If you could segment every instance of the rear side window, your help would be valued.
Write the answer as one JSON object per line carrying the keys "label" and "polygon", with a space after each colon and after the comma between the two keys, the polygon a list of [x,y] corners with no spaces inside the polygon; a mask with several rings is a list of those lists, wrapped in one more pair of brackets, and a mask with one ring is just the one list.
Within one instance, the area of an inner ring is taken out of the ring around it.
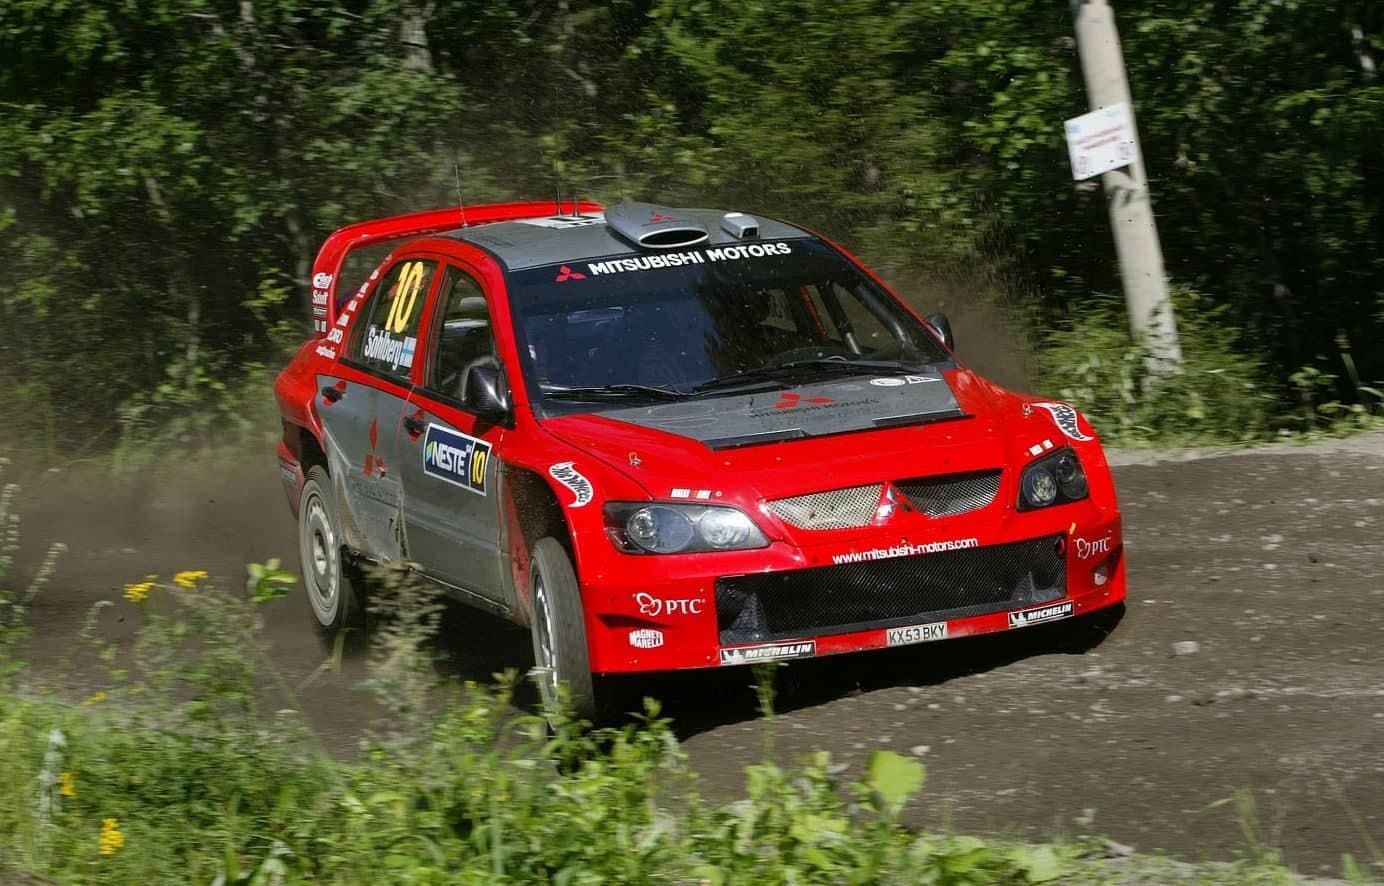
{"label": "rear side window", "polygon": [[495,364],[495,346],[489,310],[482,289],[473,278],[458,269],[448,267],[439,298],[441,302],[440,321],[437,325],[433,364],[424,382],[425,387],[434,392],[460,401],[463,397],[466,379],[471,368],[483,364]]}
{"label": "rear side window", "polygon": [[417,352],[417,336],[428,292],[436,271],[436,262],[413,259],[398,263],[386,274],[362,310],[362,322],[356,324],[348,356],[368,368],[407,381]]}

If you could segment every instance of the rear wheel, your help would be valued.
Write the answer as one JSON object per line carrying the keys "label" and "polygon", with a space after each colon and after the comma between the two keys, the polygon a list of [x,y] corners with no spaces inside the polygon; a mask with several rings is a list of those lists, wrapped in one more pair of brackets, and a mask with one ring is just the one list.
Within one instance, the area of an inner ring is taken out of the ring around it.
{"label": "rear wheel", "polygon": [[558,540],[547,537],[538,541],[533,549],[530,571],[530,589],[533,611],[531,626],[535,664],[535,676],[544,706],[553,704],[558,696],[558,687],[564,683],[569,687],[574,714],[586,718],[594,717],[597,711],[579,586],[571,558]]}
{"label": "rear wheel", "polygon": [[329,476],[322,466],[313,466],[307,472],[300,502],[298,526],[302,571],[308,604],[320,631],[329,642],[344,634],[360,639],[364,629],[363,585],[358,570],[345,558],[338,515]]}

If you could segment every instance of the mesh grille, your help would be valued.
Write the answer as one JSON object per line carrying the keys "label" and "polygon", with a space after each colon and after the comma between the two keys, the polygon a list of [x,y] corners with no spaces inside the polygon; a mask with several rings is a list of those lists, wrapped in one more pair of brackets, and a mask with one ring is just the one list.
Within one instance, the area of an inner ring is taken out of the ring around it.
{"label": "mesh grille", "polygon": [[896,487],[916,509],[934,518],[951,516],[986,507],[993,502],[999,491],[1001,472],[997,470],[904,480],[895,482]]}
{"label": "mesh grille", "polygon": [[791,638],[944,619],[1017,608],[1058,599],[1065,595],[1064,537],[1060,534],[1016,543],[815,568],[722,578],[716,583],[719,639],[722,645]]}
{"label": "mesh grille", "polygon": [[788,524],[798,529],[819,530],[861,527],[869,524],[874,517],[882,491],[882,484],[834,490],[775,500],[768,503],[769,509]]}

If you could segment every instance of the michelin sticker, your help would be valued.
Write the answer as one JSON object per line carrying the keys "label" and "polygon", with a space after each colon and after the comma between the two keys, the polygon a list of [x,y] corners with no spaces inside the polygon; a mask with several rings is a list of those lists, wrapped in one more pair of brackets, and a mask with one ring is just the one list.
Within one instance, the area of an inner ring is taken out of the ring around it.
{"label": "michelin sticker", "polygon": [[574,461],[553,464],[548,470],[549,474],[558,482],[569,489],[575,496],[574,501],[567,507],[576,508],[584,506],[592,500],[594,493],[592,482],[574,468]]}
{"label": "michelin sticker", "polygon": [[314,275],[312,283],[314,288],[319,289],[328,289],[331,285],[333,279],[333,275],[324,272],[320,272]]}
{"label": "michelin sticker", "polygon": [[779,660],[812,656],[816,653],[815,641],[801,642],[730,648],[721,648],[720,653],[721,665],[738,665],[764,661]]}
{"label": "michelin sticker", "polygon": [[1079,429],[1076,410],[1066,404],[1054,402],[1040,402],[1033,405],[1043,408],[1049,412],[1058,426],[1068,438],[1078,441],[1089,441],[1095,438],[1081,432]]}
{"label": "michelin sticker", "polygon": [[437,424],[429,424],[424,441],[423,450],[424,473],[431,476],[481,495],[486,495],[486,471],[492,447],[486,441],[463,434]]}
{"label": "michelin sticker", "polygon": [[1073,604],[1070,600],[1065,602],[1033,609],[1010,612],[1008,618],[1010,628],[1019,628],[1045,622],[1068,618],[1073,615]]}

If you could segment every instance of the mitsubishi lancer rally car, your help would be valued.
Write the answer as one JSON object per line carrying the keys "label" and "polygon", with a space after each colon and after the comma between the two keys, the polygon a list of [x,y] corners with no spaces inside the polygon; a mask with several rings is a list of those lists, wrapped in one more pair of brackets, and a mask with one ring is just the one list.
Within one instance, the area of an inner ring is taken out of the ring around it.
{"label": "mitsubishi lancer rally car", "polygon": [[471,206],[381,219],[343,228],[327,239],[315,263],[312,293],[316,330],[275,381],[284,430],[278,454],[285,491],[297,519],[307,597],[316,623],[329,634],[356,627],[363,605],[362,563],[402,564],[455,597],[531,627],[538,684],[549,700],[566,684],[579,712],[594,710],[596,675],[727,666],[832,655],[1027,628],[1112,607],[1126,594],[1120,513],[1109,468],[1094,430],[1069,404],[1008,392],[957,362],[946,317],[919,318],[856,258],[807,229],[763,216],[635,203],[546,202]]}

